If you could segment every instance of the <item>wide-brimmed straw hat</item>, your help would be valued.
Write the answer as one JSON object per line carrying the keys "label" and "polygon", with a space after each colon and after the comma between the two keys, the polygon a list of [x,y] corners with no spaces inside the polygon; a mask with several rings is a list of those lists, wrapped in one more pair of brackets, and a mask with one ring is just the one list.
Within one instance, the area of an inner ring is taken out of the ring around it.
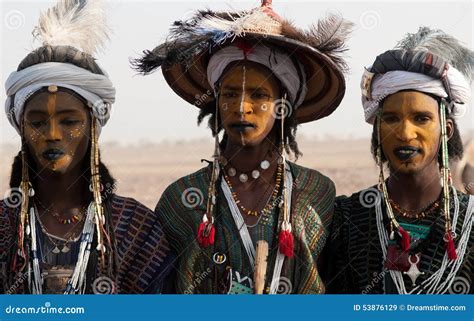
{"label": "wide-brimmed straw hat", "polygon": [[214,100],[214,91],[207,78],[207,68],[211,56],[221,49],[232,44],[237,40],[243,40],[252,46],[260,44],[276,49],[287,54],[289,58],[303,66],[306,91],[301,103],[296,109],[296,118],[299,123],[309,122],[328,116],[338,107],[345,93],[345,81],[344,76],[347,66],[341,55],[346,49],[345,42],[352,28],[351,23],[336,15],[331,15],[319,21],[308,30],[302,30],[296,27],[289,21],[281,18],[271,10],[271,1],[264,1],[261,7],[249,11],[229,12],[197,11],[192,18],[184,21],[176,21],[171,28],[167,41],[152,50],[144,51],[144,55],[133,62],[136,69],[144,74],[148,74],[161,67],[164,76],[169,85],[178,95],[191,104],[201,108]]}

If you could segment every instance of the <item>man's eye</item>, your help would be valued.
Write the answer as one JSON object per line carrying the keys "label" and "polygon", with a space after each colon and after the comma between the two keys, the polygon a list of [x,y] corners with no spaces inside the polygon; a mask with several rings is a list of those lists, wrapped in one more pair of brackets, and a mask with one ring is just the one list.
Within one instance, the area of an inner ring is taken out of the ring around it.
{"label": "man's eye", "polygon": [[80,123],[80,121],[79,120],[65,119],[67,120],[63,120],[62,123],[62,124],[67,125],[75,125]]}
{"label": "man's eye", "polygon": [[268,98],[269,96],[263,93],[256,92],[252,94],[253,98],[257,99],[261,99]]}
{"label": "man's eye", "polygon": [[399,120],[398,119],[396,116],[386,116],[381,119],[386,123],[393,123]]}
{"label": "man's eye", "polygon": [[46,123],[43,121],[30,121],[31,126],[37,128],[39,128],[45,125]]}
{"label": "man's eye", "polygon": [[415,119],[415,121],[421,123],[425,123],[429,121],[430,121],[430,117],[426,116],[416,116]]}
{"label": "man's eye", "polygon": [[237,97],[237,93],[233,92],[227,92],[223,93],[223,96],[227,98],[233,98]]}

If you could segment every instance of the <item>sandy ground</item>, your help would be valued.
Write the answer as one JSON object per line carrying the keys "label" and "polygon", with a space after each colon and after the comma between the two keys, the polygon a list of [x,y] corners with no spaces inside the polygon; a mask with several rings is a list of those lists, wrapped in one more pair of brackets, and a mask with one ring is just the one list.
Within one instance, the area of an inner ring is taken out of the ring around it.
{"label": "sandy ground", "polygon": [[[168,185],[177,179],[195,171],[204,166],[200,159],[210,159],[212,152],[212,140],[194,140],[170,143],[146,144],[125,146],[115,143],[102,144],[101,148],[103,159],[118,182],[118,194],[135,198],[151,208],[154,208],[161,194]],[[304,155],[298,160],[297,164],[318,170],[335,181],[338,195],[350,195],[351,193],[375,184],[378,176],[377,169],[369,151],[369,139],[347,140],[343,141],[329,138],[322,141],[316,141],[304,139],[299,139],[300,148]],[[19,147],[15,145],[2,144],[0,148],[0,159],[1,163],[0,178],[0,197],[7,192],[12,160]]]}

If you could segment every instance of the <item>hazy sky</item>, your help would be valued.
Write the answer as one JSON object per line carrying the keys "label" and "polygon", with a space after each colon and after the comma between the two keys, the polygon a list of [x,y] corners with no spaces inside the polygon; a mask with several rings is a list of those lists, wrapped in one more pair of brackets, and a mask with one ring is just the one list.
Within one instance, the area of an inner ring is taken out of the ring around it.
{"label": "hazy sky", "polygon": [[[138,75],[130,69],[128,59],[137,56],[143,49],[152,49],[164,39],[172,22],[190,16],[193,10],[205,7],[218,10],[249,9],[259,5],[260,1],[142,1],[117,0],[109,2],[109,21],[113,34],[106,50],[97,57],[99,63],[109,74],[117,90],[117,95],[111,118],[101,137],[102,141],[122,141],[127,143],[210,137],[210,132],[204,125],[196,127],[197,109],[179,98],[167,85],[160,71],[145,77]],[[339,108],[330,116],[322,120],[300,126],[299,133],[309,137],[332,135],[341,135],[345,137],[364,137],[369,135],[371,127],[364,122],[360,98],[359,83],[364,66],[370,65],[378,54],[393,47],[407,32],[416,32],[419,26],[424,25],[441,29],[453,35],[472,48],[473,40],[473,1],[416,2],[400,1],[395,2],[323,1],[274,0],[274,9],[283,17],[292,19],[299,27],[306,27],[329,12],[337,12],[355,23],[355,30],[349,42],[347,56],[351,72],[347,77],[346,94]],[[40,45],[33,42],[31,32],[38,21],[39,13],[56,1],[16,1],[0,0],[2,17],[1,40],[1,74],[3,83],[29,51]],[[15,131],[11,128],[3,112],[0,118],[0,143],[19,142]],[[461,131],[473,129],[474,115],[471,104],[468,112],[460,121]],[[2,105],[6,98],[3,88],[1,94]]]}

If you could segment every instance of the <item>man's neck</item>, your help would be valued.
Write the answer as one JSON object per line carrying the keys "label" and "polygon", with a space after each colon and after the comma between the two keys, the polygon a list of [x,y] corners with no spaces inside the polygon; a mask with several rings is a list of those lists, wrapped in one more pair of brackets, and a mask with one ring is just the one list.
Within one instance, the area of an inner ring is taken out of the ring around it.
{"label": "man's neck", "polygon": [[260,163],[265,159],[271,161],[275,159],[277,155],[275,145],[276,144],[267,137],[262,142],[262,143],[256,146],[250,146],[248,145],[244,146],[235,144],[229,140],[226,145],[223,153],[226,158],[238,171],[243,172],[247,172],[258,168]]}
{"label": "man's neck", "polygon": [[431,165],[416,173],[392,173],[389,178],[387,186],[389,195],[389,197],[403,208],[409,210],[415,210],[423,208],[434,202],[440,195],[442,188],[440,182],[440,176],[437,162],[433,162]]}
{"label": "man's neck", "polygon": [[83,176],[82,170],[79,168],[64,174],[44,172],[35,179],[35,185],[34,187],[36,196],[44,207],[59,210],[63,210],[67,208],[82,206],[86,205],[90,196],[88,192],[89,189],[87,180]]}

